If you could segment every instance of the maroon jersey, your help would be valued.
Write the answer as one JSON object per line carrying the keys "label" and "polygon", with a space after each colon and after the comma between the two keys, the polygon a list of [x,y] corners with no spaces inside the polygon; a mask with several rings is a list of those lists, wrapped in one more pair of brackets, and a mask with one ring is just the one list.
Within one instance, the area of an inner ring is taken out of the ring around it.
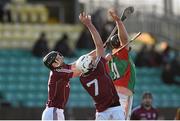
{"label": "maroon jersey", "polygon": [[69,80],[72,76],[73,73],[71,69],[70,71],[70,65],[68,65],[64,64],[62,68],[58,68],[50,72],[50,74],[48,84],[48,97],[47,106],[50,107],[54,107],[62,109],[64,109],[65,105],[67,102],[69,95],[70,89],[69,84]]}
{"label": "maroon jersey", "polygon": [[134,109],[131,116],[131,120],[157,120],[158,119],[158,115],[157,110],[152,107],[150,110],[146,110],[143,106],[138,106],[138,107]]}
{"label": "maroon jersey", "polygon": [[113,104],[119,102],[119,98],[115,88],[111,79],[106,70],[106,60],[104,58],[100,57],[98,57],[96,63],[97,61],[96,66],[94,70],[89,72],[88,74],[82,74],[80,77],[81,84],[83,85],[83,86],[91,96],[93,99],[95,103],[96,109],[99,112],[101,112],[105,110],[111,106]]}

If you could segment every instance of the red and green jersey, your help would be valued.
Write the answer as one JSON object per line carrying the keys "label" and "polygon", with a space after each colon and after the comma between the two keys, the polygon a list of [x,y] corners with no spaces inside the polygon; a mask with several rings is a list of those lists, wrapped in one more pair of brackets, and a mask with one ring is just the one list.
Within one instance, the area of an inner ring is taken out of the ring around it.
{"label": "red and green jersey", "polygon": [[116,53],[117,54],[112,55],[112,59],[113,60],[109,61],[108,65],[110,70],[110,75],[116,86],[122,86],[127,88],[131,90],[132,91],[134,91],[135,82],[136,78],[136,75],[135,66],[129,54],[128,55],[128,50],[125,48],[123,49]]}

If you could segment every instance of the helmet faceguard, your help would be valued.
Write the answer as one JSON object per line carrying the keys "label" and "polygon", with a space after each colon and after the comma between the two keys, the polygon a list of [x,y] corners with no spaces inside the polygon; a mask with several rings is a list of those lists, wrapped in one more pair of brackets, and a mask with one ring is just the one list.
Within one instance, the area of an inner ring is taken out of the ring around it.
{"label": "helmet faceguard", "polygon": [[93,63],[93,58],[91,56],[87,55],[85,55],[81,56],[76,62],[76,66],[78,70],[79,69],[82,73],[86,73],[90,71],[93,67],[92,65]]}
{"label": "helmet faceguard", "polygon": [[62,56],[62,54],[56,51],[53,51],[49,53],[43,58],[43,61],[46,67],[52,70],[53,69],[55,68],[52,66],[53,61],[54,63],[57,56],[58,55]]}

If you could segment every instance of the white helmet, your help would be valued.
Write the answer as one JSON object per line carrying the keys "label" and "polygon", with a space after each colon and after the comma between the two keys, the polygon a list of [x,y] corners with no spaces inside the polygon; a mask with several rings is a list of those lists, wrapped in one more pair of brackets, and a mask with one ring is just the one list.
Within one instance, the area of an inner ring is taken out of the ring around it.
{"label": "white helmet", "polygon": [[87,55],[85,55],[81,56],[76,62],[76,66],[78,70],[79,69],[82,73],[86,73],[93,67],[89,65],[93,64],[92,63],[93,59],[91,56]]}

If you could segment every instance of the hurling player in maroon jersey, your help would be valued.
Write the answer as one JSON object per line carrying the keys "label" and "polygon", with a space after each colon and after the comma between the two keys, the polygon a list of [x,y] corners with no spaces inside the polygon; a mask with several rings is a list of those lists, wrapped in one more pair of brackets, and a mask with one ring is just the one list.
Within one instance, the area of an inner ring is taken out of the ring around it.
{"label": "hurling player in maroon jersey", "polygon": [[79,16],[80,21],[88,28],[92,36],[96,49],[90,53],[82,56],[76,61],[76,65],[77,67],[82,73],[80,77],[80,81],[82,85],[89,94],[93,99],[96,107],[96,120],[123,120],[125,119],[125,115],[120,105],[119,98],[115,88],[111,79],[107,71],[106,70],[106,66],[105,53],[103,45],[103,43],[99,34],[96,29],[92,23],[90,15],[86,15],[83,11]]}
{"label": "hurling player in maroon jersey", "polygon": [[152,94],[148,92],[145,92],[142,97],[142,102],[141,106],[139,106],[133,109],[131,116],[131,120],[157,120],[158,118],[158,113],[156,109],[152,106]]}
{"label": "hurling player in maroon jersey", "polygon": [[69,79],[73,77],[76,77],[80,75],[80,71],[75,68],[75,64],[65,64],[63,55],[58,52],[54,51],[53,51],[49,53],[43,58],[43,61],[46,67],[47,67],[51,70],[50,72],[48,84],[48,100],[46,105],[46,109],[43,112],[42,116],[42,120],[64,120],[64,108],[67,102],[69,95],[70,90],[69,83]]}

